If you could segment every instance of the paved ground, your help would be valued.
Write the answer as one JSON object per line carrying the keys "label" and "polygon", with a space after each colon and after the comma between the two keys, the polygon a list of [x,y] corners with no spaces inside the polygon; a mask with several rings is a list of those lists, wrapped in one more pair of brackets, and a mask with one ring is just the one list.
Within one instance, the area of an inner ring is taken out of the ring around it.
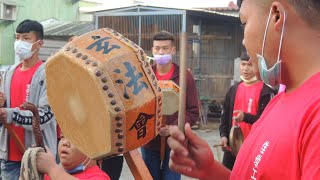
{"label": "paved ground", "polygon": [[[222,159],[223,152],[219,149],[221,148],[213,148],[213,144],[215,144],[219,143],[220,139],[218,130],[219,122],[216,120],[209,120],[207,126],[204,126],[194,131],[200,136],[208,142],[214,154],[215,159],[219,160],[220,162]],[[124,164],[120,179],[121,180],[134,180],[134,178],[131,173],[131,172],[126,163],[125,161]],[[182,180],[192,180],[193,178],[182,176]]]}

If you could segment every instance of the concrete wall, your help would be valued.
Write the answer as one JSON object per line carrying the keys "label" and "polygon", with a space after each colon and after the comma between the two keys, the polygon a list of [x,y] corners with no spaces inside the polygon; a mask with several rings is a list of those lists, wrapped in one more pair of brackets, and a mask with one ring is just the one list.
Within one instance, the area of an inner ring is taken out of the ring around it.
{"label": "concrete wall", "polygon": [[93,21],[93,16],[94,12],[88,12],[84,10],[86,9],[91,9],[96,8],[103,5],[102,4],[102,3],[93,2],[84,0],[80,1],[79,4],[80,9],[79,16],[79,20],[82,21]]}
{"label": "concrete wall", "polygon": [[[5,65],[14,64],[15,58],[13,46],[15,38],[15,30],[20,22],[26,19],[30,19],[34,20],[41,21],[51,18],[57,18],[58,20],[73,21],[77,21],[79,18],[79,12],[78,14],[79,6],[79,0],[12,0],[9,2],[14,2],[17,6],[17,17],[15,21],[0,20],[0,65],[3,64]],[[1,1],[6,1],[4,0],[0,0]]]}
{"label": "concrete wall", "polygon": [[79,14],[79,20],[82,21],[93,21],[94,17],[93,19],[93,13],[85,13],[83,12]]}

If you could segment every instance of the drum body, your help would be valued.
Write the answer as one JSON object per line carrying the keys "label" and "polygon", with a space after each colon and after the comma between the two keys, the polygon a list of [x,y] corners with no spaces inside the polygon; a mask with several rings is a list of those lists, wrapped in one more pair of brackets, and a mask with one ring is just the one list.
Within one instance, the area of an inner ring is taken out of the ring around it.
{"label": "drum body", "polygon": [[122,35],[111,29],[106,28],[90,32],[76,38],[67,44],[58,52],[49,58],[46,67],[46,76],[48,100],[64,135],[68,139],[84,153],[89,157],[93,159],[100,159],[112,155],[121,154],[141,146],[145,144],[156,136],[161,125],[161,90],[158,86],[157,81],[149,63],[146,60],[146,56],[142,49]]}
{"label": "drum body", "polygon": [[178,111],[179,107],[179,87],[171,80],[159,80],[158,83],[162,93],[162,111],[163,115],[171,115]]}

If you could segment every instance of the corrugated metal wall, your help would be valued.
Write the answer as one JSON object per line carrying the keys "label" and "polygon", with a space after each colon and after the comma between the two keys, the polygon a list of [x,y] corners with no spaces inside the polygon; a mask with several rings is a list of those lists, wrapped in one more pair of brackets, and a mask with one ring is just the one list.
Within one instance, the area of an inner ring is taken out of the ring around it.
{"label": "corrugated metal wall", "polygon": [[139,17],[137,16],[108,16],[106,17],[99,17],[98,26],[100,28],[108,27],[117,31],[128,38],[129,39],[137,44],[138,44],[139,38]]}
{"label": "corrugated metal wall", "polygon": [[[98,28],[108,27],[117,31],[129,39],[137,44],[150,56],[152,55],[151,51],[152,45],[152,38],[155,33],[159,31],[164,30],[168,31],[172,33],[176,36],[177,40],[181,29],[181,15],[151,15],[149,16],[103,16],[98,18]],[[139,18],[141,18],[141,25],[139,25]],[[139,27],[141,27],[141,35],[139,32]],[[140,34],[140,39],[139,37]]]}
{"label": "corrugated metal wall", "polygon": [[200,94],[200,98],[203,100],[215,100],[222,101],[224,98],[233,78],[234,64],[234,60],[237,55],[236,45],[237,41],[235,41],[236,35],[235,23],[218,18],[217,17],[213,18],[209,16],[205,17],[193,16],[188,16],[187,28],[190,35],[189,42],[189,46],[191,46],[189,53],[189,65],[193,71]]}
{"label": "corrugated metal wall", "polygon": [[49,56],[50,56],[62,48],[67,42],[67,41],[58,40],[44,39],[44,44],[42,48],[40,49],[39,56],[41,60],[47,60]]}

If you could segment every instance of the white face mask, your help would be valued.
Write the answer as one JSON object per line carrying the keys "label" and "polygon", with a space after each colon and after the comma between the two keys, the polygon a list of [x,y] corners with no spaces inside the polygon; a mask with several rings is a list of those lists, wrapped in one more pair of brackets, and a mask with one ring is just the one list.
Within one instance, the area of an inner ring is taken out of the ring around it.
{"label": "white face mask", "polygon": [[250,83],[251,83],[258,80],[256,76],[255,76],[250,79],[246,79],[242,76],[240,76],[240,78],[243,82]]}
{"label": "white face mask", "polygon": [[36,43],[38,42],[38,41],[34,43],[25,42],[25,41],[18,40],[14,42],[14,48],[15,52],[20,59],[20,61],[28,59],[32,56],[37,49],[33,51],[30,50],[32,50],[32,46]]}

